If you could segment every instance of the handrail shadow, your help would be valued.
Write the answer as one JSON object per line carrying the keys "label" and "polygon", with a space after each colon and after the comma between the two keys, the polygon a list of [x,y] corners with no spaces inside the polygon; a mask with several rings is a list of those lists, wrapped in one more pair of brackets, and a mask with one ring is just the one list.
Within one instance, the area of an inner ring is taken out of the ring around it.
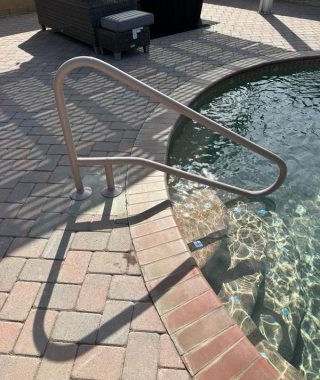
{"label": "handrail shadow", "polygon": [[[56,265],[52,266],[51,270],[48,276],[51,282],[46,282],[39,302],[40,307],[37,308],[33,325],[33,339],[36,347],[41,353],[43,349],[43,341],[50,342],[51,346],[56,346],[57,349],[62,348],[59,342],[55,342],[50,340],[45,331],[45,318],[46,314],[52,294],[54,288],[51,284],[55,284],[61,267],[63,262],[61,259],[64,255],[68,247],[71,235],[67,225],[56,253]],[[70,360],[73,356],[73,350],[68,351],[68,347],[72,348],[74,344],[84,342],[93,337],[97,337],[94,344],[98,344],[105,339],[131,321],[132,307],[130,306],[125,309],[114,317],[85,336],[80,340],[69,344],[64,342],[63,349],[65,353],[64,357],[59,356],[55,350],[44,351],[43,357],[49,360],[62,362]],[[163,294],[182,279],[190,271],[190,267],[195,266],[194,260],[190,257],[177,267],[174,271],[170,273],[169,280],[166,278],[161,281],[152,289],[152,293],[159,294]],[[148,217],[156,214],[169,206],[169,202],[165,201],[141,213],[127,219],[121,218],[116,223],[121,227],[123,221],[127,220],[131,223],[138,223],[144,220],[147,212]],[[92,349],[95,345],[87,346],[81,352],[81,356]],[[146,308],[134,311],[137,318],[141,313],[145,312]],[[134,302],[145,302],[149,300],[144,297]],[[81,223],[78,223],[77,227],[81,228]]]}

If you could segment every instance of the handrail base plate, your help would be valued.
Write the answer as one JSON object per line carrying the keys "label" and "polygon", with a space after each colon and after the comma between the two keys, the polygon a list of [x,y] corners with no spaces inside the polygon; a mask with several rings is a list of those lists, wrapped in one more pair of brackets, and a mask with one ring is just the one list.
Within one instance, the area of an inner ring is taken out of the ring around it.
{"label": "handrail base plate", "polygon": [[80,201],[84,200],[88,198],[92,195],[92,189],[89,187],[85,187],[83,192],[80,192],[75,189],[70,193],[70,197],[71,199],[76,201]]}
{"label": "handrail base plate", "polygon": [[113,198],[119,196],[122,192],[123,190],[121,186],[117,185],[116,185],[114,189],[104,188],[101,192],[102,195],[107,198]]}

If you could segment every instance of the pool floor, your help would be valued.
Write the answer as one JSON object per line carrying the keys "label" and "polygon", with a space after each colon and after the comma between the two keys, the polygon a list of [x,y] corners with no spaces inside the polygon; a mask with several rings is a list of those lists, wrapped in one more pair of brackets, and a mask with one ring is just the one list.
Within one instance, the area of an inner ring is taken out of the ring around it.
{"label": "pool floor", "polygon": [[[264,340],[309,379],[317,379],[320,369],[320,322],[318,317],[320,309],[320,175],[319,171],[320,165],[320,69],[309,69],[296,72],[264,76],[252,81],[242,81],[228,85],[222,90],[206,97],[198,108],[207,116],[281,156],[288,165],[288,176],[283,186],[270,196],[256,200],[241,199],[219,191],[216,195],[211,189],[185,181],[171,178],[169,182],[177,216],[187,233],[189,246],[207,279],[249,338],[256,344]],[[277,169],[262,158],[190,121],[180,123],[175,132],[170,148],[169,163],[185,170],[251,189],[260,189],[270,184],[277,175]]]}

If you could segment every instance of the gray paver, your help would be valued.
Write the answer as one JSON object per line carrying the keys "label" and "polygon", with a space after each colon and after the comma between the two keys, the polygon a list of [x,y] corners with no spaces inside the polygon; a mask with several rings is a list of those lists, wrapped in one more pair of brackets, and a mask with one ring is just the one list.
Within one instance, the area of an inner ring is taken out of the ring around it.
{"label": "gray paver", "polygon": [[113,299],[130,300],[139,301],[148,300],[149,296],[141,276],[121,276],[115,275],[117,276],[113,276],[109,293],[109,298]]}
{"label": "gray paver", "polygon": [[16,258],[6,257],[1,260],[0,265],[0,291],[5,292],[9,292],[12,288],[17,280],[20,272],[26,260],[25,260],[21,258]]}
{"label": "gray paver", "polygon": [[44,206],[48,200],[47,198],[43,197],[42,198],[38,197],[28,197],[25,202],[24,204],[19,211],[18,216],[20,218],[25,219],[29,219],[33,220],[37,219],[40,215]]}
{"label": "gray paver", "polygon": [[89,272],[96,273],[117,274],[121,274],[125,273],[128,263],[128,258],[125,253],[121,252],[94,252],[92,256],[91,261],[89,267]]}
{"label": "gray paver", "polygon": [[13,240],[13,238],[11,237],[0,237],[0,259],[6,254],[7,250],[8,249],[10,245]]}
{"label": "gray paver", "polygon": [[33,380],[41,359],[28,357],[7,355],[0,355],[0,378],[4,380],[11,380],[20,379],[29,380]]}
{"label": "gray paver", "polygon": [[127,227],[117,227],[112,230],[108,244],[108,250],[110,251],[129,252],[132,246],[132,243],[129,228]]}
{"label": "gray paver", "polygon": [[46,380],[50,379],[69,380],[73,364],[77,349],[77,345],[69,343],[49,343],[47,347],[46,351],[40,365],[36,378],[36,380]]}
{"label": "gray paver", "polygon": [[133,303],[126,301],[118,301],[108,300],[105,305],[103,316],[102,315],[97,341],[101,344],[118,345],[123,346],[127,344],[130,326],[133,310]]}
{"label": "gray paver", "polygon": [[31,192],[34,186],[34,184],[32,183],[19,183],[10,194],[8,198],[7,199],[8,202],[13,202],[24,203],[27,198]]}
{"label": "gray paver", "polygon": [[24,238],[15,238],[12,243],[6,255],[12,257],[16,257],[35,258],[40,257],[47,243],[47,239]]}
{"label": "gray paver", "polygon": [[67,219],[67,215],[56,213],[41,213],[35,222],[28,236],[35,237],[49,238],[53,232],[56,228],[61,228],[65,223]]}
{"label": "gray paver", "polygon": [[97,314],[90,313],[74,312],[61,312],[58,317],[52,334],[52,339],[67,342],[71,342],[86,343],[90,344],[95,342],[101,316]]}
{"label": "gray paver", "polygon": [[19,277],[22,281],[34,281],[45,282],[49,281],[50,282],[55,281],[61,265],[59,261],[52,260],[34,259],[29,259],[26,263]]}
{"label": "gray paver", "polygon": [[[0,203],[0,218],[15,218],[17,215],[21,207],[21,204],[17,203]],[[10,199],[10,196],[9,197]]]}
{"label": "gray paver", "polygon": [[68,250],[70,245],[73,238],[73,234],[67,231],[57,230],[56,229],[51,235],[45,248],[43,252],[42,257],[47,259],[62,260],[64,259]]}
{"label": "gray paver", "polygon": [[47,308],[61,310],[68,310],[73,309],[76,303],[80,290],[80,286],[76,285],[66,284],[43,284],[41,288],[35,301],[35,306],[39,306],[43,308]]}
{"label": "gray paver", "polygon": [[74,237],[71,247],[71,248],[75,250],[96,251],[102,251],[106,250],[107,244],[109,238],[109,234],[101,232],[77,232]]}
{"label": "gray paver", "polygon": [[14,219],[5,219],[1,222],[0,229],[0,235],[4,236],[19,237],[27,236],[28,233],[33,226],[34,222],[30,220]]}

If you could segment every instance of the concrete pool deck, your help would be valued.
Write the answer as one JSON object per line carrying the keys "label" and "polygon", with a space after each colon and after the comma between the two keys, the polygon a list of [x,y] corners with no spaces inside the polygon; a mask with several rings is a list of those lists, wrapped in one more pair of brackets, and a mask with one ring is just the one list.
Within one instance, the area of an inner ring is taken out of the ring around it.
{"label": "concrete pool deck", "polygon": [[[118,178],[127,191],[112,201],[107,201],[98,194],[104,183],[103,173],[97,168],[83,170],[84,182],[95,188],[94,196],[81,203],[72,203],[67,196],[73,185],[53,96],[52,83],[54,72],[67,59],[80,55],[93,55],[89,47],[53,32],[40,32],[35,13],[0,19],[0,259],[0,379],[189,379],[189,373],[199,379],[263,378],[272,379],[279,376],[242,335],[220,306],[220,302],[195,266],[175,224],[169,203],[163,174],[146,169],[136,168],[118,170]],[[257,2],[243,1],[229,2],[228,6],[207,0],[201,16],[210,27],[153,40],[149,56],[139,52],[126,54],[121,62],[114,61],[110,55],[100,57],[157,89],[186,103],[206,86],[225,75],[252,65],[277,59],[320,54],[320,8],[281,2],[276,4],[273,15],[263,17],[256,12]],[[87,156],[110,155],[136,155],[164,161],[170,132],[178,116],[95,72],[81,70],[67,79],[65,88],[75,140],[80,153]],[[155,304],[154,308],[148,289]]]}

